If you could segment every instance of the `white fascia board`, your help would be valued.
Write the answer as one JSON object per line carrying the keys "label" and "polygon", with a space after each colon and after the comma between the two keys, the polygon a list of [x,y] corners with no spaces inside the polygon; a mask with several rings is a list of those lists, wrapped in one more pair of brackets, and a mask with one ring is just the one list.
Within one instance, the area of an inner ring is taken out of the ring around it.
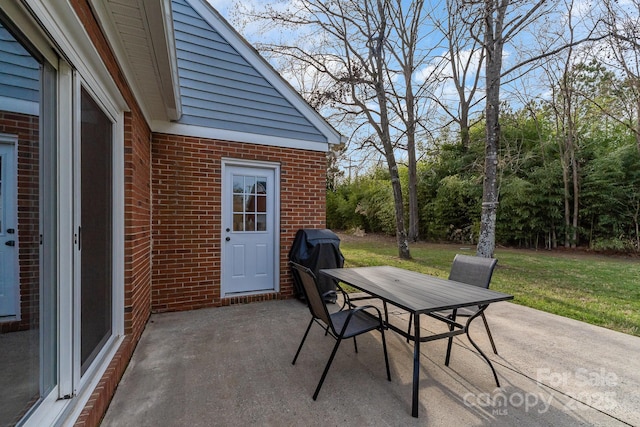
{"label": "white fascia board", "polygon": [[260,73],[319,130],[327,139],[329,144],[340,144],[344,139],[322,116],[305,101],[302,97],[259,53],[254,47],[250,44],[205,0],[186,0],[193,8],[198,13],[236,49],[240,55]]}
{"label": "white fascia board", "polygon": [[92,41],[70,3],[66,1],[23,0],[33,12],[59,48],[61,56],[65,57],[89,81],[106,108],[113,114],[120,110],[129,111],[129,107]]}
{"label": "white fascia board", "polygon": [[153,57],[155,58],[160,77],[159,84],[162,92],[162,96],[165,101],[165,106],[169,120],[179,120],[182,114],[182,109],[177,57],[177,52],[175,42],[172,11],[171,4],[171,0],[156,0],[158,4],[152,4],[147,0],[140,2],[144,7],[144,11],[148,22],[152,45],[153,45]]}
{"label": "white fascia board", "polygon": [[146,100],[139,87],[138,81],[130,63],[120,34],[104,1],[100,0],[91,0],[92,7],[96,13],[100,25],[124,74],[125,78],[135,97],[147,122],[158,119],[178,120],[182,113],[177,66],[177,58],[173,33],[173,23],[170,0],[147,0],[138,2],[144,17],[147,19],[153,52],[152,56],[156,61],[155,65],[159,75],[158,87],[160,88],[164,102],[166,117],[154,117],[147,104]]}
{"label": "white fascia board", "polygon": [[96,14],[97,20],[105,36],[109,43],[129,87],[138,103],[143,115],[148,123],[151,119],[151,115],[148,110],[144,102],[139,89],[136,84],[135,74],[132,71],[127,58],[126,51],[121,40],[118,32],[104,1],[100,0],[90,0],[93,8]]}
{"label": "white fascia board", "polygon": [[177,123],[162,121],[152,121],[151,126],[152,132],[181,136],[201,138],[215,140],[271,146],[322,152],[328,152],[328,143],[286,138],[257,134],[226,130]]}

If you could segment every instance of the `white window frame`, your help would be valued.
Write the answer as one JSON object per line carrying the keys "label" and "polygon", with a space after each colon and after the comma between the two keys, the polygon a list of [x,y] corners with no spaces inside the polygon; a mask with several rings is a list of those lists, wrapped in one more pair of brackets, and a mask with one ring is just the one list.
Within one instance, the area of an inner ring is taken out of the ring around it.
{"label": "white window frame", "polygon": [[76,71],[73,86],[74,146],[72,156],[61,160],[60,170],[68,169],[74,171],[75,177],[80,178],[80,145],[81,105],[80,96],[83,89],[88,93],[112,122],[113,137],[112,146],[112,287],[112,334],[86,372],[81,376],[81,357],[80,353],[81,331],[81,319],[79,315],[81,297],[80,290],[81,264],[78,260],[79,246],[75,238],[78,228],[81,215],[80,198],[80,185],[79,181],[74,182],[73,201],[75,199],[73,232],[74,240],[74,283],[73,295],[75,315],[73,321],[73,385],[74,395],[78,394],[80,389],[85,388],[87,383],[101,371],[105,371],[101,367],[114,344],[121,339],[124,334],[124,151],[124,117],[122,113],[112,109],[98,97],[86,79]]}

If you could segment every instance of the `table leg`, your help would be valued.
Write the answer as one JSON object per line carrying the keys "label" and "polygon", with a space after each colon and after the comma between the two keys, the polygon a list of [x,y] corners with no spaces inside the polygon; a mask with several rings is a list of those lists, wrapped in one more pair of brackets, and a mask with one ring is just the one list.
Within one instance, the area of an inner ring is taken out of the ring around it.
{"label": "table leg", "polygon": [[414,349],[413,379],[412,406],[412,416],[418,418],[419,393],[419,382],[420,360],[420,314],[414,314]]}

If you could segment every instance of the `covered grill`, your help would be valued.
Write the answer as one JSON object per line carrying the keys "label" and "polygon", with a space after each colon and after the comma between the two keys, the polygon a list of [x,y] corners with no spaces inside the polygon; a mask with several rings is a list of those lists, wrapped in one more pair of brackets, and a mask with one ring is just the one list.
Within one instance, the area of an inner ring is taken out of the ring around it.
{"label": "covered grill", "polygon": [[[312,270],[317,278],[320,289],[323,294],[329,291],[337,289],[335,280],[319,274],[319,270],[326,268],[342,268],[344,264],[344,258],[339,248],[340,240],[338,236],[330,230],[326,229],[301,229],[297,231],[291,248],[289,252],[289,260],[302,265]],[[305,298],[303,288],[296,270],[292,270],[294,281],[295,296],[303,301]],[[335,296],[326,299],[335,303]]]}

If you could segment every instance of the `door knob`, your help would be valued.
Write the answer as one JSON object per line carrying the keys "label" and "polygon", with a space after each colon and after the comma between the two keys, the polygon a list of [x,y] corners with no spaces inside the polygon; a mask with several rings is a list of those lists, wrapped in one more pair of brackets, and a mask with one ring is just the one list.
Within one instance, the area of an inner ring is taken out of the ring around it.
{"label": "door knob", "polygon": [[231,240],[230,237],[226,237],[226,239],[225,239],[227,242]]}

